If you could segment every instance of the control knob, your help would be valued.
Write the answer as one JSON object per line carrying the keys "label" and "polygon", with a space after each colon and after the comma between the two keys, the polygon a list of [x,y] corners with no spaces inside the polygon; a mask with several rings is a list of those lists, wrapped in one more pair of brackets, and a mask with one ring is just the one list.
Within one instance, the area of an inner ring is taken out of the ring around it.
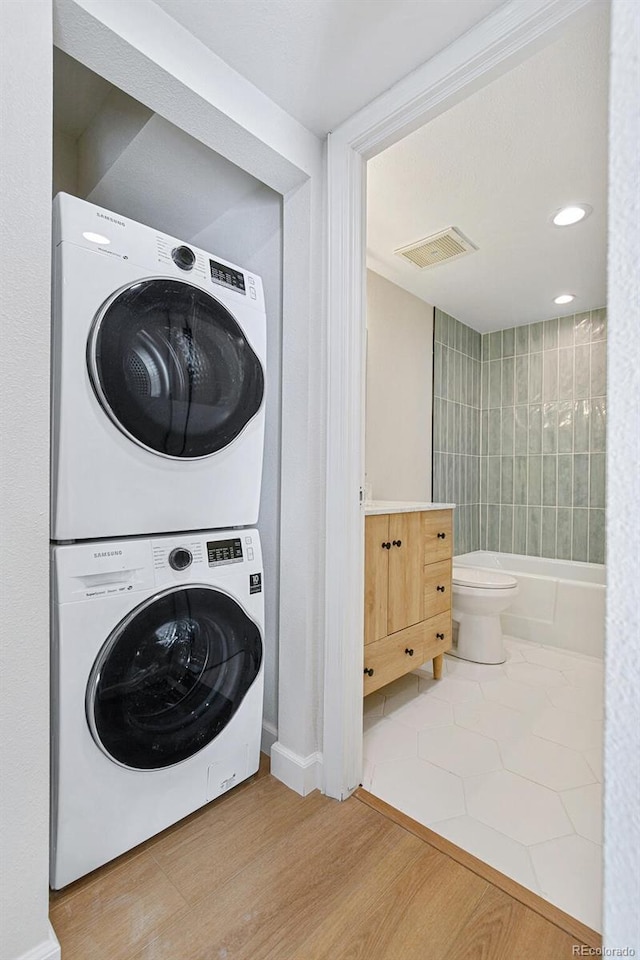
{"label": "control knob", "polygon": [[187,246],[182,245],[172,249],[171,256],[175,264],[181,269],[187,271],[192,269],[196,261],[196,257],[193,251]]}
{"label": "control knob", "polygon": [[185,569],[191,565],[193,558],[192,554],[188,549],[179,547],[172,550],[169,556],[169,564],[175,571],[180,571]]}

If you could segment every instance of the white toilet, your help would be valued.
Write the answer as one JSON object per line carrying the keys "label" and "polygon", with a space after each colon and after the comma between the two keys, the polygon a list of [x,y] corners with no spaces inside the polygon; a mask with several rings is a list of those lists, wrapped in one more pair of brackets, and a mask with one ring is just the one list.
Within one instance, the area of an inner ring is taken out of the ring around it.
{"label": "white toilet", "polygon": [[519,592],[518,582],[515,577],[489,569],[453,566],[453,620],[458,624],[457,641],[449,653],[462,659],[479,663],[494,664],[505,662],[506,656],[503,641],[500,616],[510,605]]}

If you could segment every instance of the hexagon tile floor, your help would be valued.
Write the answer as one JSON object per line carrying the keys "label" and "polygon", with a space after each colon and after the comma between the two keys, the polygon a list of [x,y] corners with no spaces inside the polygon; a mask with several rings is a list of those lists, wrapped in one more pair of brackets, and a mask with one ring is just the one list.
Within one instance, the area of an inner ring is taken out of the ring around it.
{"label": "hexagon tile floor", "polygon": [[526,886],[596,930],[601,930],[602,845],[601,820],[603,710],[603,662],[562,650],[505,637],[508,659],[504,665],[479,665],[446,656],[442,680],[435,682],[425,666],[364,699],[364,788]]}

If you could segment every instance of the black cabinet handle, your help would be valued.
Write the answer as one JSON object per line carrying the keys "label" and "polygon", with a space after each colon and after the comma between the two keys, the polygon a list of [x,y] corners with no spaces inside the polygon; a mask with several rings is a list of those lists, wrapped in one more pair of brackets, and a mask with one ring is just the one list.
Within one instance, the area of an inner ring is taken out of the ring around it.
{"label": "black cabinet handle", "polygon": [[401,547],[402,541],[400,540],[394,540],[393,542],[393,546]]}
{"label": "black cabinet handle", "polygon": [[445,586],[443,585],[439,585],[436,587],[437,591],[444,593],[445,591]]}
{"label": "black cabinet handle", "polygon": [[405,654],[412,656],[414,655],[414,650],[410,648],[405,648]]}
{"label": "black cabinet handle", "polygon": [[443,633],[436,633],[436,638],[441,640],[445,638],[445,634]]}
{"label": "black cabinet handle", "polygon": [[440,539],[445,539],[446,537],[446,533],[442,532],[438,532],[437,537]]}
{"label": "black cabinet handle", "polygon": [[364,674],[369,676],[370,677],[374,675],[374,669],[372,668],[366,668],[365,666],[364,670]]}
{"label": "black cabinet handle", "polygon": [[382,548],[389,550],[391,547],[391,543],[389,542],[383,542],[381,545]]}

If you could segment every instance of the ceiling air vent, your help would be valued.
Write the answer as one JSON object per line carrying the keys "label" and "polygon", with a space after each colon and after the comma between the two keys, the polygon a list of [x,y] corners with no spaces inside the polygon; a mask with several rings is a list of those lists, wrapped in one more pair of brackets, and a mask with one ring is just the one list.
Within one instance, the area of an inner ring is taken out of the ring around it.
{"label": "ceiling air vent", "polygon": [[396,249],[394,253],[408,260],[421,269],[427,268],[465,256],[479,249],[453,226],[438,233],[406,246]]}

